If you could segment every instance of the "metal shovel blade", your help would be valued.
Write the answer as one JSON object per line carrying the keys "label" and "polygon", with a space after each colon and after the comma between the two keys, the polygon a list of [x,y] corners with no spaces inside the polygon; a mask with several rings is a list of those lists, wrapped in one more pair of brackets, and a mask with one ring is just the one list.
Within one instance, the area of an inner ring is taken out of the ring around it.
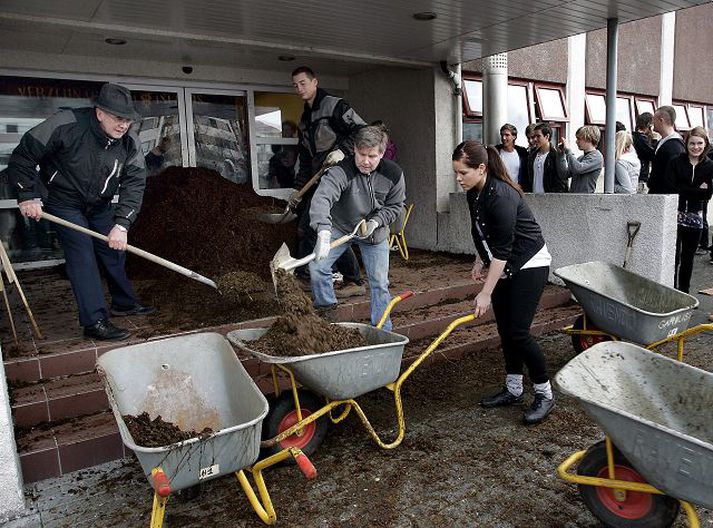
{"label": "metal shovel blade", "polygon": [[298,217],[288,209],[282,213],[265,213],[261,214],[258,218],[261,222],[269,224],[282,224],[292,222]]}
{"label": "metal shovel blade", "polygon": [[273,257],[270,263],[270,268],[273,284],[275,288],[275,292],[277,293],[277,284],[276,275],[278,268],[281,268],[289,273],[290,272],[294,273],[294,267],[289,269],[285,270],[283,266],[295,260],[290,254],[288,246],[283,242]]}

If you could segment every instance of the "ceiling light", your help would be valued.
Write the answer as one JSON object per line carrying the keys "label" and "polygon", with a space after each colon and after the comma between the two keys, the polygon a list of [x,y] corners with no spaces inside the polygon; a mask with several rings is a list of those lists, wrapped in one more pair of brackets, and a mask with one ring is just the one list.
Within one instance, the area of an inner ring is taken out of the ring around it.
{"label": "ceiling light", "polygon": [[295,60],[295,56],[289,55],[280,55],[278,58],[279,61],[288,62],[293,61]]}
{"label": "ceiling light", "polygon": [[431,11],[426,11],[422,12],[418,12],[413,14],[413,18],[419,21],[428,21],[433,20],[437,18],[437,14]]}
{"label": "ceiling light", "polygon": [[104,42],[110,45],[115,45],[117,46],[124,45],[128,42],[125,39],[121,38],[106,38]]}

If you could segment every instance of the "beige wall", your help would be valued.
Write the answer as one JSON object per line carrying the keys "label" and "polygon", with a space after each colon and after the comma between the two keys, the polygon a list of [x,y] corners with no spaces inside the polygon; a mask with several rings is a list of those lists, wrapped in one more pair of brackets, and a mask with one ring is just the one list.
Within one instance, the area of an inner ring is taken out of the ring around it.
{"label": "beige wall", "polygon": [[[568,58],[567,39],[552,41],[525,48],[508,52],[508,76],[563,84],[566,83]],[[462,67],[463,71],[482,72],[482,61],[478,59],[464,63]]]}
{"label": "beige wall", "polygon": [[713,103],[713,4],[709,3],[704,5],[676,12],[675,51],[673,93],[673,98],[688,101]]}
{"label": "beige wall", "polygon": [[[618,91],[657,96],[659,92],[661,17],[654,17],[647,19],[620,25],[619,29],[618,86]],[[604,89],[606,84],[607,57],[606,59],[607,40],[606,29],[587,33],[586,69],[586,87]]]}

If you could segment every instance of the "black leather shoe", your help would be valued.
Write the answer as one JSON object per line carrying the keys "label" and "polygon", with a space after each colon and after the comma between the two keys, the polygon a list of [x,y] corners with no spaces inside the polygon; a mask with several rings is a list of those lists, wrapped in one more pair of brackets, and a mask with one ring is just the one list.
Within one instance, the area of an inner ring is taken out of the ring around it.
{"label": "black leather shoe", "polygon": [[506,406],[517,404],[521,404],[523,401],[523,395],[516,396],[509,392],[506,387],[499,392],[488,397],[483,398],[479,403],[483,408],[490,408]]}
{"label": "black leather shoe", "polygon": [[156,308],[151,306],[144,306],[137,303],[134,307],[128,308],[122,308],[111,305],[110,313],[115,316],[142,315],[148,315],[152,314],[156,312]]}
{"label": "black leather shoe", "polygon": [[524,414],[523,419],[526,424],[537,424],[545,419],[555,407],[555,402],[554,398],[546,399],[544,394],[535,392],[534,399],[529,409]]}
{"label": "black leather shoe", "polygon": [[130,331],[116,327],[109,320],[99,320],[93,325],[84,327],[84,336],[87,337],[99,340],[110,340],[115,341],[127,339],[131,335]]}

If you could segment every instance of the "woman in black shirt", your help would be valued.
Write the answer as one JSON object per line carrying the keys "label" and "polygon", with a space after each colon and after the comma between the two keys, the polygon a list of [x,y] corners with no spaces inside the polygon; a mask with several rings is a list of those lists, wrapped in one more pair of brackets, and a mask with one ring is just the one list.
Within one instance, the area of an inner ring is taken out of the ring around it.
{"label": "woman in black shirt", "polygon": [[523,197],[521,189],[511,180],[496,150],[473,141],[466,141],[457,146],[452,157],[454,170],[458,184],[466,191],[472,223],[471,230],[477,253],[471,275],[475,281],[483,283],[482,289],[475,298],[475,315],[480,316],[486,313],[492,304],[504,355],[506,371],[505,386],[501,391],[480,401],[481,406],[489,408],[523,403],[523,366],[527,367],[530,378],[534,385],[534,400],[524,415],[524,422],[528,424],[540,423],[555,406],[544,355],[530,333],[530,327],[549,274],[550,257],[541,231]]}

